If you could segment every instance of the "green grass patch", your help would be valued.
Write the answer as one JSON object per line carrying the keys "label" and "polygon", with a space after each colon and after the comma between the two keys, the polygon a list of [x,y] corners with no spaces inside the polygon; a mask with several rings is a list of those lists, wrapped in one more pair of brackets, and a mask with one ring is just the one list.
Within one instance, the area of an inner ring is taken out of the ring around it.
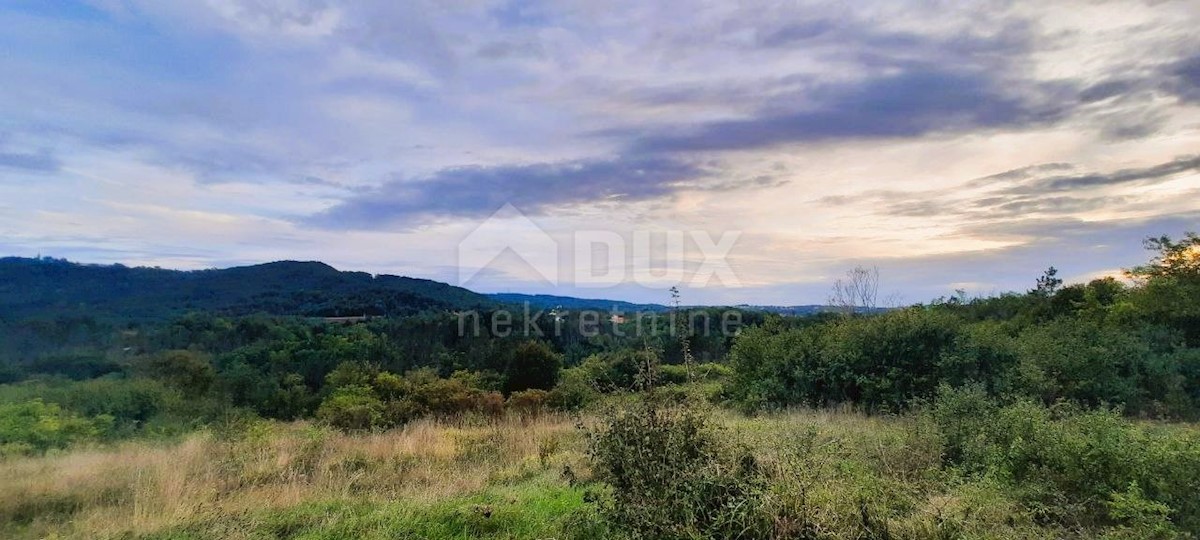
{"label": "green grass patch", "polygon": [[513,539],[561,537],[564,523],[584,505],[582,490],[543,482],[532,482],[513,486],[491,488],[474,495],[430,503],[413,500],[380,502],[360,499],[318,501],[279,511],[271,511],[239,516],[220,516],[140,537],[158,540],[184,540],[224,538],[318,540],[330,539]]}

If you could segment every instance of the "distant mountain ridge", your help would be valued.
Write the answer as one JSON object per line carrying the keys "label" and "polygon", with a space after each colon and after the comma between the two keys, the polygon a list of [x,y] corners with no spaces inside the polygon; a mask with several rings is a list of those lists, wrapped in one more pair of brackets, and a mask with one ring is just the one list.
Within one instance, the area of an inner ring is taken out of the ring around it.
{"label": "distant mountain ridge", "polygon": [[[481,309],[528,304],[531,308],[636,312],[658,312],[670,309],[668,305],[541,294],[501,293],[485,294],[427,279],[338,270],[322,262],[282,261],[224,269],[184,270],[75,263],[63,259],[0,257],[0,318],[54,317],[66,314],[89,314],[136,320],[163,319],[196,311],[232,316],[266,313],[271,315],[325,317],[396,316],[428,311]],[[828,305],[779,306],[741,305],[735,308],[803,316],[835,310]]]}
{"label": "distant mountain ridge", "polygon": [[[847,308],[837,306],[821,304],[793,305],[754,305],[742,304],[734,307],[743,309],[795,316],[810,316],[825,313],[843,313]],[[860,314],[872,314],[885,312],[895,308],[883,307],[855,307],[854,312]]]}
{"label": "distant mountain ridge", "polygon": [[[625,312],[655,312],[671,310],[669,305],[650,303],[638,303],[608,299],[592,299],[543,294],[501,293],[494,293],[486,295],[501,304],[518,305],[528,302],[530,306],[539,309],[550,309],[558,307],[569,310],[591,309],[605,311],[619,310]],[[735,306],[715,306],[689,305],[681,306],[685,309],[709,307],[725,307],[795,316],[809,316],[824,313],[841,312],[841,307],[819,304],[793,305],[760,305],[740,304]],[[857,308],[856,313],[874,313],[887,310],[884,308]]]}
{"label": "distant mountain ridge", "polygon": [[487,294],[487,296],[500,303],[509,305],[529,303],[530,306],[540,309],[546,309],[561,308],[569,310],[583,310],[587,309],[607,311],[615,310],[632,312],[645,311],[664,311],[670,308],[666,305],[639,303],[606,299],[592,299],[542,294],[500,293]]}
{"label": "distant mountain ridge", "polygon": [[464,309],[494,306],[495,302],[486,296],[458,287],[430,280],[388,275],[374,275],[362,272],[343,272],[321,262],[282,261],[250,266],[221,269],[186,271],[116,265],[95,265],[75,263],[60,259],[0,257],[0,316],[18,317],[51,316],[74,312],[100,314],[135,319],[158,319],[193,311],[211,312],[233,316],[257,313],[298,316],[402,315],[428,310]]}

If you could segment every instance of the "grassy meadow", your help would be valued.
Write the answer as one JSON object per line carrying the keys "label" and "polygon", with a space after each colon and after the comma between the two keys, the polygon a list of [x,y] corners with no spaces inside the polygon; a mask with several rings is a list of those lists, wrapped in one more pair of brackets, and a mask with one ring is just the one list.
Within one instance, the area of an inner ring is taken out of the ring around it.
{"label": "grassy meadow", "polygon": [[471,423],[422,420],[397,430],[368,434],[345,434],[304,423],[255,422],[234,428],[197,432],[174,442],[130,442],[107,448],[74,451],[0,462],[0,514],[5,538],[397,538],[551,537],[560,519],[581,505],[581,492],[562,479],[562,471],[582,459],[572,421],[566,417],[549,415],[530,419],[514,417],[500,421]]}
{"label": "grassy meadow", "polygon": [[[597,510],[613,488],[599,480],[588,453],[587,435],[597,416],[509,415],[501,419],[420,420],[386,432],[347,434],[304,422],[251,421],[197,432],[172,441],[132,442],[8,459],[0,464],[0,534],[3,538],[153,538],[157,539],[250,538],[591,538],[636,537],[638,533],[610,527]],[[1182,533],[1155,521],[1155,506],[1124,521],[1089,521],[1086,501],[1054,500],[1053,493],[1030,493],[1031,486],[1008,481],[998,468],[976,474],[946,461],[948,435],[931,414],[866,415],[847,409],[795,410],[751,417],[728,411],[706,412],[724,445],[754,456],[765,483],[753,500],[770,519],[767,536],[781,538],[1170,538]],[[1115,420],[1136,433],[1167,432],[1173,437],[1200,442],[1200,430],[1191,425]]]}

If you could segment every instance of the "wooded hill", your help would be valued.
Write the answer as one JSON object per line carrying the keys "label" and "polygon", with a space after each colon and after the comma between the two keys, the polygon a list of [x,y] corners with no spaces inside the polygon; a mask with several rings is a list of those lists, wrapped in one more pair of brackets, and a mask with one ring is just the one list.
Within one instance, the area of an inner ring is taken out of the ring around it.
{"label": "wooded hill", "polygon": [[53,317],[73,312],[131,320],[165,319],[192,311],[234,316],[261,313],[291,316],[309,316],[406,315],[428,310],[464,309],[489,306],[496,303],[484,295],[436,281],[389,275],[373,275],[362,272],[344,272],[320,262],[283,261],[251,266],[195,271],[184,271],[155,268],[80,264],[54,258],[0,258],[0,313],[9,318]]}

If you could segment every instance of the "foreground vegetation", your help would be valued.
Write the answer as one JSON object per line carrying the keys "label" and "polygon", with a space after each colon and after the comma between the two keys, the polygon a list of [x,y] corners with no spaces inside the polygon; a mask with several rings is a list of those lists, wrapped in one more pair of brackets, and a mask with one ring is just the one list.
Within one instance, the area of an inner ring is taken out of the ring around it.
{"label": "foreground vegetation", "polygon": [[579,420],[557,414],[496,419],[420,420],[387,432],[346,434],[308,423],[238,422],[196,432],[171,442],[131,442],[0,462],[0,536],[7,538],[1027,538],[1173,538],[1196,534],[1200,483],[1200,430],[1190,426],[1126,420],[1111,412],[1045,408],[1030,402],[997,409],[979,393],[964,392],[946,397],[941,407],[899,415],[868,415],[846,409],[796,410],[757,416],[627,400]]}
{"label": "foreground vegetation", "polygon": [[501,537],[528,537],[549,529],[562,514],[581,504],[581,492],[560,480],[562,469],[579,460],[578,450],[569,444],[573,426],[565,417],[549,416],[537,419],[455,423],[420,421],[387,433],[348,435],[306,423],[240,422],[194,433],[176,441],[157,443],[139,442],[8,461],[1,464],[0,537],[252,538],[273,537],[345,538],[354,537],[395,538],[388,532],[403,531],[413,538],[467,538],[490,531]]}

